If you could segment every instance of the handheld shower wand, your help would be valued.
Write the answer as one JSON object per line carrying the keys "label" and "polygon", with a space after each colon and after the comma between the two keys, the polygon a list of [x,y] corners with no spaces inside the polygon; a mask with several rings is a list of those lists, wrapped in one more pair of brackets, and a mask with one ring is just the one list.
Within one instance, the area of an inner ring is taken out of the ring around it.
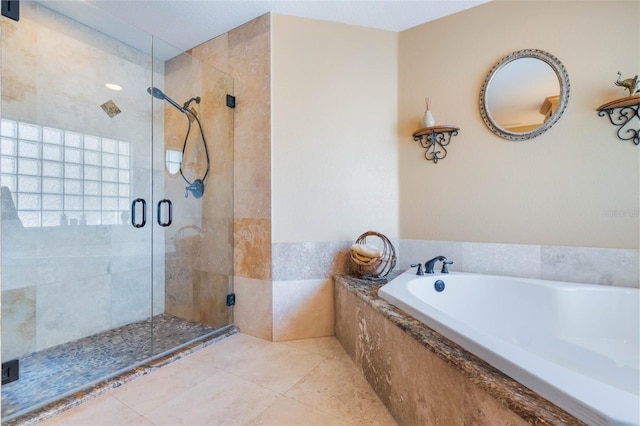
{"label": "handheld shower wand", "polygon": [[146,91],[154,97],[161,100],[165,100],[182,112],[186,114],[186,110],[182,107],[176,102],[172,99],[166,95],[159,89],[155,87],[149,87]]}
{"label": "handheld shower wand", "polygon": [[181,106],[176,102],[165,94],[159,89],[155,87],[148,87],[147,92],[157,99],[165,100],[187,116],[188,122],[188,129],[186,134],[182,151],[182,157],[184,158],[186,148],[189,134],[191,130],[192,121],[196,121],[198,125],[202,139],[207,163],[206,171],[202,179],[196,179],[191,183],[185,176],[182,169],[182,161],[181,161],[179,170],[182,177],[188,185],[185,192],[185,198],[187,197],[190,191],[195,198],[202,198],[204,191],[204,182],[210,170],[210,161],[206,142],[202,126],[195,112],[188,107],[194,100],[198,105],[202,99],[198,96],[190,99]]}

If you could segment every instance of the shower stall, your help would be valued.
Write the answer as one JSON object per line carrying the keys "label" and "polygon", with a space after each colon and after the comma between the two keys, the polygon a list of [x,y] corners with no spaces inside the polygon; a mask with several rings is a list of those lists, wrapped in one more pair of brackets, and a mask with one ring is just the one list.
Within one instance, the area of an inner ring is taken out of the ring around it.
{"label": "shower stall", "polygon": [[10,421],[149,362],[201,342],[209,342],[235,331],[233,323],[233,194],[233,110],[228,100],[233,96],[233,79],[220,71],[123,22],[110,18],[87,2],[21,0],[19,21],[2,16],[0,131],[1,239],[0,256],[3,384],[2,389],[2,422]]}

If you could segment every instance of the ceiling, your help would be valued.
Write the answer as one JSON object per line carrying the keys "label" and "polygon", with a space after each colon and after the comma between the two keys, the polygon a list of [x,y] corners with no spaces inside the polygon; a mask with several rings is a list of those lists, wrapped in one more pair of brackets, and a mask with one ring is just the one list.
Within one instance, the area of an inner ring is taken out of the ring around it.
{"label": "ceiling", "polygon": [[[55,2],[48,0],[44,4],[59,3],[68,10],[72,7],[77,9],[82,4],[85,9],[98,9],[116,17],[158,38],[183,51],[187,50],[243,24],[268,12],[329,21],[399,32],[489,1],[490,0],[358,0],[354,1],[314,0],[281,1],[265,0],[259,1],[249,0],[107,0],[59,1]],[[85,23],[88,18],[75,18]],[[96,20],[104,20],[104,15]]]}

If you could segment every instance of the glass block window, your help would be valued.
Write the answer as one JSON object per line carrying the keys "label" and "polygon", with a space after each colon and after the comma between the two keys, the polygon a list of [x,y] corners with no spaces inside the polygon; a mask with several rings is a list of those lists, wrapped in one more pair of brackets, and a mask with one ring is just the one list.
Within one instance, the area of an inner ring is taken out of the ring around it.
{"label": "glass block window", "polygon": [[131,167],[130,146],[128,142],[6,119],[1,119],[0,124],[0,184],[10,190],[18,215],[24,227],[115,224],[122,223],[123,211],[127,212],[129,204]]}

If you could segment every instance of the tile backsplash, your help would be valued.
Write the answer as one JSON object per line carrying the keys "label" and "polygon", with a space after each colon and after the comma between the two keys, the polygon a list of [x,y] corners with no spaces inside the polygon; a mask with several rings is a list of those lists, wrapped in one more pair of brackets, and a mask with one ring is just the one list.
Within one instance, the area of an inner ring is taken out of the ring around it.
{"label": "tile backsplash", "polygon": [[400,240],[400,270],[407,270],[412,263],[424,262],[437,255],[443,255],[455,263],[448,268],[453,271],[512,276],[540,279],[639,288],[639,276],[640,251],[636,249],[623,249],[508,244],[418,240]]}
{"label": "tile backsplash", "polygon": [[[423,263],[433,257],[442,255],[455,262],[448,268],[452,271],[563,281],[640,288],[639,277],[640,251],[636,249],[625,249],[509,244],[402,239],[393,241],[399,258],[396,268],[402,271],[410,268],[412,263]],[[318,242],[273,243],[273,262],[274,280],[282,281],[327,278],[335,274],[350,274],[349,255],[350,241],[325,241]]]}

